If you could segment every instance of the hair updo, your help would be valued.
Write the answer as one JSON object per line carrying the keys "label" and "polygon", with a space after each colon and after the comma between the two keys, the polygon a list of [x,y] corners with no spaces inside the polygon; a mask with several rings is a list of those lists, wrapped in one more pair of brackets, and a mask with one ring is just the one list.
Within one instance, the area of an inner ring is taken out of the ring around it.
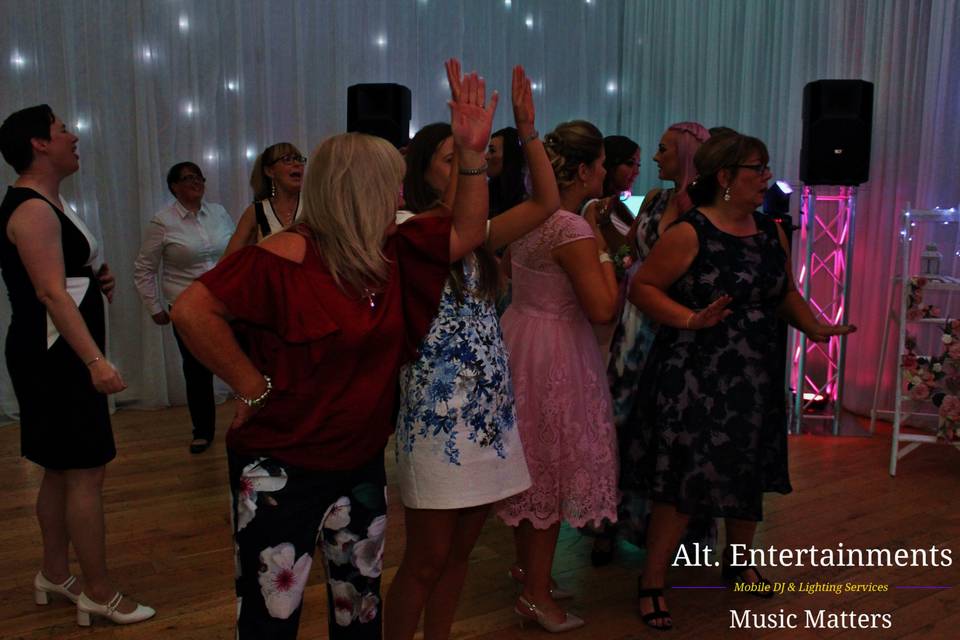
{"label": "hair updo", "polygon": [[591,123],[583,120],[575,120],[562,123],[544,137],[544,142],[560,191],[566,189],[575,184],[578,178],[578,171],[581,164],[591,165],[603,152],[603,136],[599,129]]}

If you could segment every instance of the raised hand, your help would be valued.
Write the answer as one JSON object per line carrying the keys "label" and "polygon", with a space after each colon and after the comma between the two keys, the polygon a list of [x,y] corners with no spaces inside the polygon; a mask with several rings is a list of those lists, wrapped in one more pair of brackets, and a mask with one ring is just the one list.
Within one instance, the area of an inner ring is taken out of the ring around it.
{"label": "raised hand", "polygon": [[712,327],[717,324],[733,312],[725,307],[732,301],[732,297],[728,295],[723,295],[705,308],[695,312],[688,318],[685,329],[695,330]]}
{"label": "raised hand", "polygon": [[857,331],[857,327],[851,324],[843,325],[834,325],[821,323],[817,323],[813,330],[804,332],[810,340],[820,343],[828,342],[831,337],[846,335]]}
{"label": "raised hand", "polygon": [[486,149],[491,132],[493,118],[498,100],[498,95],[495,91],[487,104],[485,93],[485,81],[474,72],[461,77],[459,73],[459,62],[452,59],[446,63],[447,72],[451,88],[451,99],[448,103],[451,111],[451,125],[455,144],[463,149],[483,154]]}
{"label": "raised hand", "polygon": [[522,140],[526,139],[535,129],[534,123],[535,119],[535,109],[532,94],[531,83],[522,66],[518,65],[513,68],[512,81],[512,89],[511,96],[516,127]]}

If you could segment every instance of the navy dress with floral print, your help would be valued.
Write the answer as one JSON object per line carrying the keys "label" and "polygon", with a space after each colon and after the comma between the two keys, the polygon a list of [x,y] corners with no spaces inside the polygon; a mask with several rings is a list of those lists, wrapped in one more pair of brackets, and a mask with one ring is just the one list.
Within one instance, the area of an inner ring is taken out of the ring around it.
{"label": "navy dress with floral print", "polygon": [[675,504],[680,513],[699,513],[750,520],[762,520],[762,492],[790,493],[787,459],[786,414],[782,372],[777,369],[777,308],[789,288],[785,256],[774,221],[754,213],[758,232],[749,236],[733,236],[718,229],[696,208],[677,220],[695,227],[700,249],[689,270],[667,291],[671,298],[692,309],[702,309],[724,294],[734,298],[728,307],[733,313],[714,327],[695,331],[660,326],[644,375],[645,400],[637,404],[637,445],[643,455],[623,458],[634,463],[623,469],[622,482],[642,487],[653,500]]}

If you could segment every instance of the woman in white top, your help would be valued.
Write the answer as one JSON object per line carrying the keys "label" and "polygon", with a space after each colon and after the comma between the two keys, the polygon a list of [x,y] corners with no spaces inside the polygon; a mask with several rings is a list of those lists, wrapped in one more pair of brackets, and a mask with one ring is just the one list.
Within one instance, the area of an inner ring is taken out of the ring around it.
{"label": "woman in white top", "polygon": [[[225,249],[234,229],[233,221],[221,205],[202,201],[205,191],[205,178],[197,165],[191,162],[182,162],[172,166],[167,175],[167,186],[176,199],[156,213],[148,225],[140,251],[133,266],[135,283],[144,305],[157,325],[170,324],[168,310],[182,291],[198,277],[215,266]],[[215,404],[212,373],[193,357],[174,328],[174,334],[183,359],[183,369],[186,386],[187,400],[193,426],[193,440],[190,446],[191,453],[203,453],[212,443],[215,430]]]}
{"label": "woman in white top", "polygon": [[300,218],[302,210],[300,196],[306,159],[297,147],[291,143],[281,142],[266,148],[256,160],[251,175],[250,183],[254,193],[254,202],[246,208],[224,253],[224,257],[245,246],[257,243],[264,238],[291,225]]}

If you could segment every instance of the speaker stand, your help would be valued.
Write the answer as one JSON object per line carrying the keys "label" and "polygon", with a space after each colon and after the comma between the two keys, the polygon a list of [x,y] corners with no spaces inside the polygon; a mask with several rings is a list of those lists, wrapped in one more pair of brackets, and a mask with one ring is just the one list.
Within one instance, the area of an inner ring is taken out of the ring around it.
{"label": "speaker stand", "polygon": [[[848,320],[856,199],[856,187],[829,188],[806,185],[802,189],[800,226],[802,255],[798,265],[800,291],[820,322],[845,324]],[[798,434],[807,427],[814,432],[824,432],[823,422],[830,422],[829,432],[836,436],[848,433],[846,429],[841,432],[843,389],[846,343],[846,336],[834,336],[826,343],[813,343],[801,332],[791,329],[791,387],[794,392],[791,424],[794,432]]]}

